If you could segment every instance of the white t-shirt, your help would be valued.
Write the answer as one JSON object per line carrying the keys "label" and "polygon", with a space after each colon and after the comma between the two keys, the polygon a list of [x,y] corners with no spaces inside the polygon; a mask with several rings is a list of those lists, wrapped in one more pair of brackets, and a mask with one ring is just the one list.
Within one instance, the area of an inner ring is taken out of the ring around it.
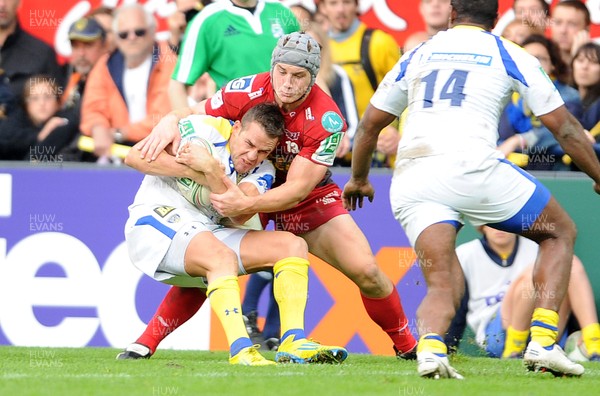
{"label": "white t-shirt", "polygon": [[522,274],[524,270],[535,262],[539,247],[536,243],[526,238],[519,236],[517,250],[511,265],[502,264],[495,262],[485,248],[481,240],[474,240],[458,246],[456,251],[468,285],[469,295],[467,322],[476,334],[476,341],[483,347],[485,339],[485,328],[492,318],[498,311],[501,303],[511,283]]}
{"label": "white t-shirt", "polygon": [[136,123],[141,121],[146,117],[147,99],[147,90],[152,64],[152,56],[149,56],[145,61],[135,68],[125,68],[123,80],[123,87],[128,110],[130,123]]}
{"label": "white t-shirt", "polygon": [[371,104],[379,109],[398,116],[408,107],[408,113],[398,151],[398,159],[423,157],[460,151],[470,151],[487,152],[496,148],[499,117],[513,91],[518,91],[536,116],[544,115],[561,106],[563,102],[555,87],[537,60],[520,47],[480,28],[469,26],[458,26],[439,33],[412,51],[405,54],[383,80],[371,100]]}

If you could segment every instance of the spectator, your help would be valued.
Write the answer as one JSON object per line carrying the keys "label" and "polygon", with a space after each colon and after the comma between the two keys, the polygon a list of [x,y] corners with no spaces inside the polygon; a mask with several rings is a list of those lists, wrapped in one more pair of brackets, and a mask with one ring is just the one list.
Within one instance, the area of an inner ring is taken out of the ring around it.
{"label": "spectator", "polygon": [[[510,101],[505,108],[500,118],[498,130],[499,134],[498,142],[501,143],[514,136],[512,140],[502,147],[501,151],[503,151],[509,160],[522,167],[526,167],[528,163],[527,155],[508,155],[521,146],[519,137],[515,135],[517,130],[509,118],[509,109],[512,107]],[[502,32],[502,37],[515,43],[521,45],[526,38],[536,33],[535,30],[529,22],[515,19],[505,26]],[[517,101],[519,96],[513,93],[513,98]],[[564,66],[564,61],[560,63]]]}
{"label": "spectator", "polygon": [[317,2],[317,9],[313,17],[314,21],[318,23],[323,31],[327,32],[330,30],[331,26],[327,17],[321,10],[322,10],[322,2],[318,1],[320,2]]}
{"label": "spectator", "polygon": [[430,37],[428,33],[424,31],[420,31],[414,33],[407,37],[402,48],[402,53],[408,52],[416,47],[420,44],[428,40]]}
{"label": "spectator", "polygon": [[586,5],[582,1],[576,0],[565,0],[557,3],[552,13],[551,36],[552,40],[556,42],[560,49],[562,59],[567,65],[571,66],[572,57],[579,47],[590,40],[589,29],[591,22],[590,13]]}
{"label": "spectator", "polygon": [[[168,41],[170,47],[173,52],[179,53],[183,36],[187,26],[192,19],[207,5],[212,2],[209,0],[200,1],[196,0],[176,0],[177,7],[177,11],[170,16],[167,20],[170,34]],[[187,87],[187,102],[190,107],[211,96],[216,92],[216,85],[208,73],[204,73],[193,85]]]}
{"label": "spectator", "polygon": [[299,23],[302,31],[307,31],[311,22],[314,21],[314,15],[317,10],[315,3],[311,0],[284,0],[282,3],[289,7],[292,12]]}
{"label": "spectator", "polygon": [[[529,239],[482,225],[479,230],[483,234],[482,238],[460,245],[456,250],[459,261],[465,275],[466,287],[463,302],[452,323],[449,343],[454,344],[462,338],[465,316],[468,324],[475,333],[477,343],[487,352],[488,356],[496,358],[521,358],[529,337],[529,327],[534,307],[535,292],[533,288],[532,273],[539,246]],[[559,339],[565,340],[567,320],[572,312],[582,328],[584,342],[591,359],[600,361],[600,331],[592,287],[582,264],[578,257],[573,257],[567,296],[560,308]]]}
{"label": "spectator", "polygon": [[0,120],[4,119],[11,110],[15,103],[15,99],[10,84],[9,80],[4,70],[0,69]]}
{"label": "spectator", "polygon": [[0,159],[7,160],[57,161],[62,160],[60,152],[73,138],[77,132],[77,126],[73,121],[68,119],[66,114],[60,111],[60,91],[55,78],[45,75],[34,75],[26,81],[22,95],[22,106],[13,112],[4,120],[0,122]]}
{"label": "spectator", "polygon": [[316,81],[321,88],[325,88],[339,108],[347,124],[348,128],[336,153],[336,164],[343,163],[343,158],[350,152],[353,138],[358,122],[358,114],[355,99],[355,94],[353,86],[345,70],[340,66],[332,63],[331,56],[331,52],[327,35],[316,22],[310,22],[306,28],[306,32],[312,36],[321,47],[321,66]]}
{"label": "spectator", "polygon": [[57,87],[61,87],[63,83],[63,73],[56,60],[56,54],[50,46],[26,32],[21,27],[17,19],[17,10],[20,6],[21,0],[5,0],[0,3],[0,67],[4,72],[9,81],[16,102],[21,102],[24,85],[28,78],[37,74],[45,74],[55,79]]}
{"label": "spectator", "polygon": [[68,35],[71,45],[71,56],[69,62],[70,73],[65,91],[61,99],[62,106],[66,109],[73,110],[77,126],[79,123],[80,114],[81,108],[81,101],[88,76],[93,67],[103,55],[107,52],[106,45],[106,35],[103,29],[95,19],[88,17],[84,17],[75,22],[70,28]]}
{"label": "spectator", "polygon": [[108,7],[101,6],[91,11],[87,16],[88,17],[92,18],[98,22],[105,32],[106,36],[106,49],[108,53],[112,53],[116,48],[116,39],[115,35],[113,31],[113,9]]}
{"label": "spectator", "polygon": [[[362,117],[372,95],[385,75],[399,59],[400,53],[398,45],[392,36],[380,30],[370,29],[358,19],[358,0],[320,0],[320,9],[327,17],[331,25],[329,33],[332,58],[333,62],[344,68],[353,84],[359,117]],[[380,142],[378,150],[373,157],[373,166],[388,166],[387,154],[394,154],[400,137],[398,131],[397,126],[387,126],[379,136]]]}
{"label": "spectator", "polygon": [[168,42],[173,52],[179,53],[182,40],[187,26],[192,19],[203,9],[205,5],[210,4],[210,1],[188,0],[175,0],[177,10],[167,18],[167,22],[169,31],[169,37]]}
{"label": "spectator", "polygon": [[271,53],[276,44],[278,38],[285,34],[299,30],[299,24],[289,9],[280,3],[262,0],[233,0],[229,1],[220,1],[206,6],[188,27],[174,74],[169,86],[169,95],[172,109],[188,107],[186,87],[194,84],[206,71],[219,88],[232,79],[269,70]]}
{"label": "spectator", "polygon": [[519,45],[522,45],[523,41],[528,37],[536,33],[536,30],[529,22],[515,19],[508,24],[504,29],[501,36]]}
{"label": "spectator", "polygon": [[595,138],[596,142],[600,142],[600,45],[590,42],[581,46],[575,54],[572,67],[573,79],[578,90],[582,101],[583,111],[580,120],[582,124]]}
{"label": "spectator", "polygon": [[[513,8],[515,20],[524,23],[533,28],[535,33],[543,35],[548,25],[548,20],[550,13],[550,5],[544,0],[514,0],[512,8]],[[501,35],[505,36],[504,31]]]}
{"label": "spectator", "polygon": [[425,25],[425,31],[430,37],[441,31],[448,29],[451,8],[450,5],[450,0],[421,0],[419,7],[419,12]]}
{"label": "spectator", "polygon": [[[359,117],[363,114],[374,91],[387,72],[392,68],[399,58],[399,49],[394,37],[382,31],[370,29],[358,19],[358,0],[321,0],[323,11],[331,23],[331,29],[329,33],[332,57],[333,62],[343,67],[349,76],[355,88]],[[361,47],[364,41],[365,49],[365,57],[361,57]]]}
{"label": "spectator", "polygon": [[[515,94],[512,102],[507,107],[508,119],[511,124],[518,134],[508,139],[500,145],[499,150],[506,154],[518,147],[525,150],[529,157],[527,168],[531,170],[564,170],[568,168],[563,162],[564,151],[550,131],[545,127],[541,123],[524,104],[522,99]],[[567,67],[562,61],[559,50],[555,43],[546,37],[538,35],[532,35],[523,42],[524,49],[537,58],[547,74],[549,75],[562,98],[568,110],[577,118],[581,118],[582,111],[582,104],[577,90],[566,84],[568,77],[566,73]],[[594,145],[595,152],[600,153],[600,147]],[[593,138],[588,134],[590,142],[594,143]]]}
{"label": "spectator", "polygon": [[124,6],[116,10],[113,30],[117,36],[117,51],[106,55],[100,60],[89,75],[82,106],[82,118],[81,129],[83,134],[94,137],[95,153],[104,163],[110,156],[110,148],[113,143],[131,144],[140,140],[150,132],[155,124],[170,108],[168,100],[167,85],[177,57],[164,42],[159,44],[154,41],[156,26],[153,16],[138,3]]}
{"label": "spectator", "polygon": [[[89,74],[93,67],[107,51],[106,33],[97,21],[90,17],[83,17],[70,26],[68,35],[71,45],[71,56],[69,62],[69,72],[66,89],[61,98],[61,107],[66,111],[74,126],[79,127],[81,120],[81,105],[86,82]],[[95,161],[96,157],[90,153],[83,152],[78,147],[78,134],[63,151],[63,161],[78,161],[82,162]]]}
{"label": "spectator", "polygon": [[451,7],[450,6],[450,0],[421,0],[419,7],[419,12],[425,25],[425,31],[418,31],[408,36],[403,46],[403,51],[404,53],[415,47],[419,44],[427,40],[432,36],[448,28]]}

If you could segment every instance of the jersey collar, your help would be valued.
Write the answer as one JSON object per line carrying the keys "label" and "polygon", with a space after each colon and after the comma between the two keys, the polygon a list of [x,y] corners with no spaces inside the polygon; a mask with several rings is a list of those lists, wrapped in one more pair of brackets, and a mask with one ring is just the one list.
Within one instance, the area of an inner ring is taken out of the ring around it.
{"label": "jersey collar", "polygon": [[481,237],[480,241],[486,253],[491,260],[498,265],[502,267],[510,267],[514,263],[518,250],[520,238],[517,236],[513,250],[509,256],[505,259],[501,258],[490,246],[485,237]]}
{"label": "jersey collar", "polygon": [[467,29],[481,31],[485,32],[486,30],[483,28],[479,26],[470,25],[464,24],[460,24],[455,26],[451,28],[454,29],[460,29],[458,30]]}

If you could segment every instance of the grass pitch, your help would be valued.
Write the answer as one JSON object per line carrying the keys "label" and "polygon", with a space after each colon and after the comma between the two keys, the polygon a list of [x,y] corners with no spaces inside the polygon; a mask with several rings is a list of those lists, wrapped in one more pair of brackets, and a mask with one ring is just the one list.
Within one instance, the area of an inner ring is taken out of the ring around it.
{"label": "grass pitch", "polygon": [[[582,378],[555,378],[550,374],[528,373],[519,361],[505,361],[460,355],[453,358],[452,364],[465,377],[465,381],[421,379],[416,375],[416,362],[399,361],[393,357],[353,354],[341,365],[282,365],[267,367],[242,367],[228,365],[227,352],[173,351],[160,350],[149,360],[115,361],[118,350],[107,348],[35,348],[2,346],[0,350],[0,395],[142,395],[146,396],[187,395],[309,395],[393,395],[397,396],[440,395],[596,395],[600,386],[600,363],[585,363],[586,372]],[[274,353],[264,353],[267,358],[274,358]]]}

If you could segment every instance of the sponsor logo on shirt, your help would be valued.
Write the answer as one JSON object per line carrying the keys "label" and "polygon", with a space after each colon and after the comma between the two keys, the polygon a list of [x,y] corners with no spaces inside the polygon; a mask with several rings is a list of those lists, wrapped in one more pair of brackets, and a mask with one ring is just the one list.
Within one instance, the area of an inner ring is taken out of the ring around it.
{"label": "sponsor logo on shirt", "polygon": [[489,66],[492,60],[492,57],[488,55],[477,54],[471,53],[444,53],[434,52],[429,56],[428,61],[431,62],[454,62],[480,65]]}
{"label": "sponsor logo on shirt", "polygon": [[179,130],[182,138],[186,138],[187,137],[195,132],[194,129],[192,122],[188,119],[183,119],[179,121]]}
{"label": "sponsor logo on shirt", "polygon": [[340,132],[343,127],[343,121],[341,117],[336,112],[332,111],[328,111],[322,116],[321,123],[324,129],[328,132],[333,133]]}
{"label": "sponsor logo on shirt", "polygon": [[156,214],[163,218],[166,216],[175,209],[174,207],[166,206],[160,206],[153,209]]}
{"label": "sponsor logo on shirt", "polygon": [[255,91],[248,94],[249,99],[251,99],[252,100],[262,96],[264,92],[264,90],[262,87],[257,91]]}
{"label": "sponsor logo on shirt", "polygon": [[181,219],[179,214],[174,214],[167,220],[169,224],[170,223],[176,223],[180,221]]}
{"label": "sponsor logo on shirt", "polygon": [[230,25],[225,29],[224,36],[231,36],[240,34],[240,33],[234,26]]}
{"label": "sponsor logo on shirt", "polygon": [[305,118],[308,120],[313,121],[314,119],[314,115],[313,117],[311,107],[308,107],[305,112]]}
{"label": "sponsor logo on shirt", "polygon": [[299,139],[300,133],[301,132],[290,132],[292,131],[285,130],[285,134],[288,140],[291,140],[295,141]]}
{"label": "sponsor logo on shirt", "polygon": [[243,78],[235,79],[228,83],[225,89],[225,92],[244,92],[251,93],[252,83],[255,76],[248,76]]}

